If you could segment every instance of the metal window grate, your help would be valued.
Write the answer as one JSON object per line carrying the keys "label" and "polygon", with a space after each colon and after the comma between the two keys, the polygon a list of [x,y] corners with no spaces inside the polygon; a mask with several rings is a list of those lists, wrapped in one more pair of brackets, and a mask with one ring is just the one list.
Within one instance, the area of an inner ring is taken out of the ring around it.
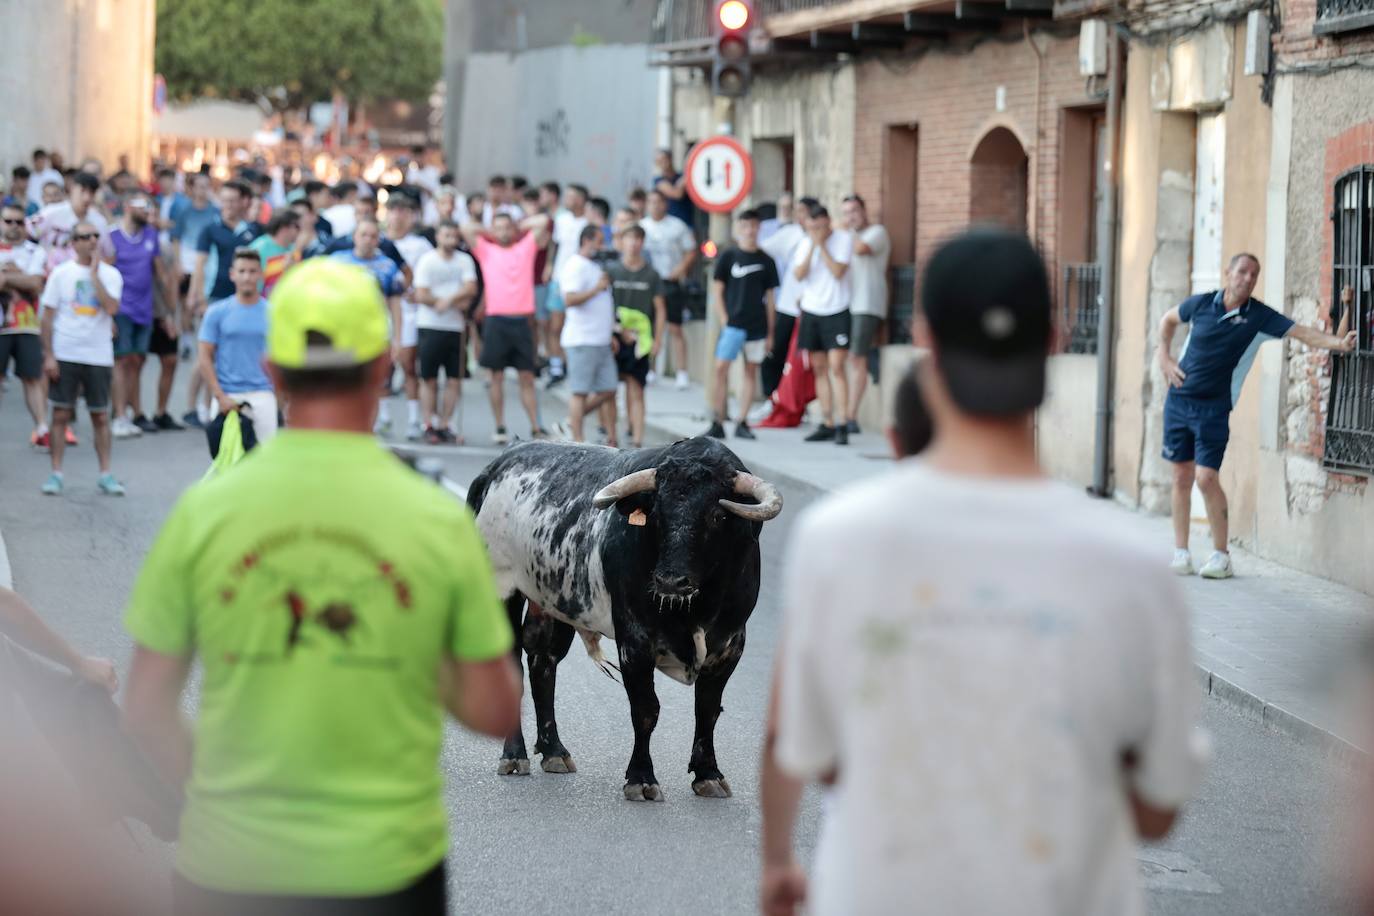
{"label": "metal window grate", "polygon": [[1374,0],[1316,0],[1316,10],[1317,14],[1313,29],[1315,34],[1329,34],[1366,29],[1374,27]]}
{"label": "metal window grate", "polygon": [[1095,354],[1098,350],[1098,330],[1101,311],[1101,266],[1095,263],[1065,265],[1062,290],[1060,298],[1061,328],[1064,335],[1064,352],[1076,354]]}
{"label": "metal window grate", "polygon": [[1344,321],[1357,335],[1357,352],[1333,355],[1331,387],[1326,422],[1324,464],[1328,469],[1364,474],[1374,473],[1374,165],[1363,165],[1342,175],[1334,185],[1333,234],[1333,262],[1332,317],[1338,328]]}

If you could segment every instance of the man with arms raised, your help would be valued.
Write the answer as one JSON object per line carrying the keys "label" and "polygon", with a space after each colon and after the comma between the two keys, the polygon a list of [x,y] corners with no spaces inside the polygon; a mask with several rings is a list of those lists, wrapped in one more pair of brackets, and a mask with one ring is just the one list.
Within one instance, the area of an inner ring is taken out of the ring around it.
{"label": "man with arms raised", "polygon": [[[1176,583],[1143,542],[1122,531],[1113,510],[1047,477],[1037,462],[1033,414],[1044,398],[1052,316],[1047,273],[1025,235],[985,229],[946,242],[926,266],[915,338],[927,351],[920,380],[936,438],[921,457],[827,499],[798,520],[788,555],[782,637],[763,775],[763,912],[772,916],[805,911],[820,916],[906,912],[1035,916],[1140,916],[1144,911],[1136,843],[1164,836],[1199,782],[1206,740],[1193,729],[1198,704],[1187,609]],[[836,782],[809,882],[793,858],[792,832],[803,780]],[[872,778],[875,760],[895,779]]]}
{"label": "man with arms raised", "polygon": [[[233,470],[185,492],[149,553],[130,600],[125,623],[136,645],[125,697],[125,725],[166,779],[186,791],[173,889],[177,913],[446,913],[447,821],[439,769],[444,709],[481,735],[504,737],[519,723],[520,686],[509,657],[513,637],[469,510],[397,460],[370,435],[379,389],[391,373],[391,344],[382,297],[372,277],[337,259],[315,259],[289,271],[275,291],[268,334],[269,373],[287,399],[291,426]],[[183,719],[181,700],[192,665],[198,661],[204,673],[196,725]]]}
{"label": "man with arms raised", "polygon": [[501,213],[495,218],[490,233],[474,222],[463,230],[481,268],[484,290],[485,333],[479,364],[490,372],[489,398],[496,427],[494,439],[499,446],[508,442],[504,411],[505,370],[512,367],[517,373],[521,401],[529,419],[532,437],[543,436],[538,420],[534,374],[537,355],[534,328],[536,313],[535,290],[535,266],[541,252],[547,249],[551,222],[548,216],[539,214],[528,217],[518,224],[507,214]]}

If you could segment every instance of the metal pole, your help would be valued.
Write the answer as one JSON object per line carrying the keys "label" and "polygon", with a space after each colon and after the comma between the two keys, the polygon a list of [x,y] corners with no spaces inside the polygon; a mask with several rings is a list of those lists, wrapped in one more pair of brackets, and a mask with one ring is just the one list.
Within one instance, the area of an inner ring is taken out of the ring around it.
{"label": "metal pole", "polygon": [[1113,30],[1109,46],[1109,84],[1107,110],[1107,176],[1105,229],[1098,241],[1098,260],[1101,267],[1098,339],[1097,350],[1098,362],[1092,495],[1104,498],[1111,497],[1111,428],[1114,373],[1113,367],[1116,303],[1116,261],[1118,250],[1118,209],[1120,184],[1121,116],[1124,75],[1124,47],[1121,39]]}
{"label": "metal pole", "polygon": [[[714,390],[714,342],[720,333],[719,318],[711,306],[709,281],[706,294],[705,339],[697,356],[701,374],[707,390],[708,402],[714,404],[717,394]],[[732,244],[731,213],[712,213],[710,217],[709,236],[719,253]],[[734,99],[726,97],[715,97],[713,101],[713,117],[721,134],[733,135],[736,110]]]}

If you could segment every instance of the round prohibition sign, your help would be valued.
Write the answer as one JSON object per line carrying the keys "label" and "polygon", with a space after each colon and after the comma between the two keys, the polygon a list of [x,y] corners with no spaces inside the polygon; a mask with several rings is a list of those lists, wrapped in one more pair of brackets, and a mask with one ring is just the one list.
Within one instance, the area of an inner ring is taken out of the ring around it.
{"label": "round prohibition sign", "polygon": [[752,188],[754,169],[751,156],[737,140],[728,136],[715,136],[699,143],[692,151],[685,166],[687,193],[696,205],[707,212],[722,213],[730,212],[742,203]]}

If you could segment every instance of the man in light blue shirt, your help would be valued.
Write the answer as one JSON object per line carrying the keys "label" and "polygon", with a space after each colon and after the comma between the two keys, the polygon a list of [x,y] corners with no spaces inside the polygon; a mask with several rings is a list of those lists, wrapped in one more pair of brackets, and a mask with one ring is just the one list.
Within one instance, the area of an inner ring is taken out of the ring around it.
{"label": "man in light blue shirt", "polygon": [[234,255],[230,272],[235,288],[234,296],[215,302],[207,311],[199,331],[199,367],[217,414],[237,410],[250,419],[258,442],[269,440],[276,432],[278,408],[273,387],[264,367],[269,304],[259,293],[262,276],[261,256],[253,249],[239,249]]}

